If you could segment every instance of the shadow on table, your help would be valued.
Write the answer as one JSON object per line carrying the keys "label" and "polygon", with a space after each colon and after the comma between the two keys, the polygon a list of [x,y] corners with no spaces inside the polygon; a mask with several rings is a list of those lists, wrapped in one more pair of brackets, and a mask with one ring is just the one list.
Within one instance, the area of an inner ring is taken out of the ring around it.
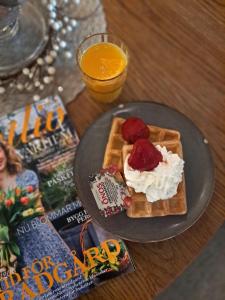
{"label": "shadow on table", "polygon": [[187,268],[181,276],[173,283],[164,292],[153,300],[219,300],[225,300],[225,223],[218,231],[213,239],[209,243],[197,259],[193,262],[191,266]]}

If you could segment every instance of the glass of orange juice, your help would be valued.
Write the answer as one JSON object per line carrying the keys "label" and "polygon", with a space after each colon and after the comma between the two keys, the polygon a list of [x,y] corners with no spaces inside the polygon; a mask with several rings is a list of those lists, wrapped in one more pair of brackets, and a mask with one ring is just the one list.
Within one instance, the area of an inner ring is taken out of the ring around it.
{"label": "glass of orange juice", "polygon": [[108,33],[97,33],[99,34],[94,34],[84,39],[84,40],[80,45],[77,52],[77,62],[82,74],[83,79],[90,95],[94,100],[105,103],[110,103],[117,99],[121,91],[127,76],[128,60],[128,50],[124,43],[118,38],[112,34]]}

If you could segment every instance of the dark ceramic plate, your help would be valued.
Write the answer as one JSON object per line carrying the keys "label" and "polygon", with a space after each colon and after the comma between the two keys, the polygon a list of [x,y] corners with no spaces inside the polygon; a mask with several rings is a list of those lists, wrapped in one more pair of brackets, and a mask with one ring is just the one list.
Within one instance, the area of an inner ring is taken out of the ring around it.
{"label": "dark ceramic plate", "polygon": [[[76,155],[75,166],[75,180],[79,196],[84,206],[92,217],[105,229],[115,234],[124,239],[139,242],[153,242],[168,239],[181,233],[194,224],[206,209],[212,195],[214,186],[214,169],[212,160],[207,142],[202,134],[190,120],[181,113],[166,106],[150,102],[140,102],[121,105],[102,115],[86,132],[81,141]],[[181,216],[170,216],[162,217],[133,219],[126,216],[125,212],[106,218],[100,215],[99,211],[90,189],[88,181],[89,175],[101,169],[104,153],[113,116],[120,116],[126,118],[133,116],[141,117],[147,124],[151,124],[180,131],[182,138],[183,151],[185,163],[185,173],[188,214]]]}

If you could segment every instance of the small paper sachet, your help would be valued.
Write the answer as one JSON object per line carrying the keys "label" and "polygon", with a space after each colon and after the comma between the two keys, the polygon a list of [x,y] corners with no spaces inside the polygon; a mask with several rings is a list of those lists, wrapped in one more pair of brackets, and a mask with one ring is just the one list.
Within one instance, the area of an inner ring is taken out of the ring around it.
{"label": "small paper sachet", "polygon": [[125,209],[130,198],[129,192],[121,174],[116,167],[110,166],[109,168],[103,169],[98,173],[94,174],[89,177],[89,181],[91,189],[101,214],[106,217],[117,214]]}

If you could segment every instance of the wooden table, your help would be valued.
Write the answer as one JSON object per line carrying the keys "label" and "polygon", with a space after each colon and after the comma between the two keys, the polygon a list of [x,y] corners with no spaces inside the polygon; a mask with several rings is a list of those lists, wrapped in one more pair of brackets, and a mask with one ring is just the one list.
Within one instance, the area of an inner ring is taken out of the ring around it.
{"label": "wooden table", "polygon": [[[104,0],[104,4],[109,31],[113,32],[125,41],[129,48],[131,57],[128,80],[119,101],[128,102],[148,99],[167,104],[179,110],[189,117],[201,129],[211,146],[216,168],[216,179],[215,192],[207,211],[193,227],[179,236],[167,241],[151,244],[145,244],[127,243],[137,269],[134,273],[111,280],[103,286],[94,290],[80,299],[120,299],[133,299],[142,300],[151,299],[170,284],[198,255],[224,221],[225,213],[225,113],[225,5],[223,0],[128,0]],[[69,113],[81,136],[89,125],[106,110],[110,109],[114,105],[103,105],[92,102],[84,91],[79,97],[68,106]]]}

